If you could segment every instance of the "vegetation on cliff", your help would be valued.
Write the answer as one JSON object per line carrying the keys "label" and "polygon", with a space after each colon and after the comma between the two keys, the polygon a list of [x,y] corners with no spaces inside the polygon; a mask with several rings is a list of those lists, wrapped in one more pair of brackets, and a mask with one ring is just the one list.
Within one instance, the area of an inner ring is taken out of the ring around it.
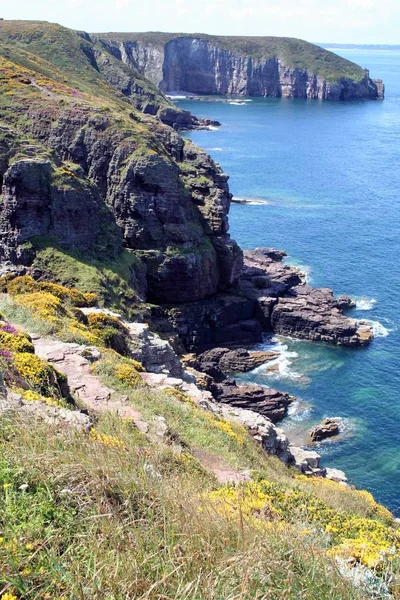
{"label": "vegetation on cliff", "polygon": [[319,76],[330,82],[334,82],[342,78],[346,78],[358,81],[365,77],[364,69],[357,64],[319,46],[300,39],[284,37],[267,36],[263,37],[249,36],[220,36],[197,33],[192,34],[151,32],[145,33],[114,33],[98,34],[101,38],[126,42],[138,41],[162,49],[171,41],[180,37],[187,37],[207,40],[211,44],[225,49],[237,55],[265,61],[277,57],[288,67],[306,70]]}
{"label": "vegetation on cliff", "polygon": [[[3,293],[2,310],[7,316],[31,329],[49,323],[54,336],[63,338],[72,323],[82,332],[81,342],[97,346],[100,354],[92,369],[148,420],[162,414],[172,430],[166,444],[155,443],[137,429],[133,421],[105,412],[89,430],[76,430],[62,423],[50,424],[9,410],[0,415],[0,599],[46,600],[85,598],[119,600],[128,598],[186,600],[278,598],[317,600],[327,597],[339,600],[383,599],[389,588],[393,598],[398,598],[399,529],[390,512],[375,502],[371,495],[330,481],[299,476],[273,456],[268,456],[244,428],[219,418],[199,407],[185,394],[176,389],[152,390],[141,379],[142,366],[125,355],[123,348],[111,349],[104,332],[111,329],[130,340],[124,324],[117,318],[98,311],[85,316],[81,309],[97,301],[94,295],[51,283],[38,283],[27,276],[1,279]],[[23,396],[25,402],[73,409],[65,379],[54,367],[34,354],[30,337],[4,319],[1,323],[0,358],[7,385]],[[250,481],[235,485],[218,483],[210,464],[221,459],[237,471],[249,469]]]}
{"label": "vegetation on cliff", "polygon": [[[8,268],[29,266],[33,276],[8,274],[0,279],[0,600],[96,600],[193,600],[310,599],[357,600],[389,593],[399,598],[399,533],[394,517],[368,495],[334,483],[307,480],[266,452],[245,428],[206,410],[185,393],[168,387],[153,389],[146,384],[142,364],[135,360],[131,325],[97,305],[122,308],[129,315],[148,287],[154,298],[193,299],[233,284],[241,265],[241,253],[227,235],[229,195],[225,176],[211,158],[134,104],[140,95],[150,102],[166,102],[148,82],[124,66],[123,73],[136,86],[128,98],[108,67],[121,68],[98,42],[54,24],[0,21],[0,148],[2,259]],[[77,367],[118,395],[118,410],[127,408],[153,422],[165,417],[169,435],[155,441],[140,431],[134,418],[125,419],[95,397],[95,408],[72,396],[69,376],[53,365],[64,361],[61,350],[46,361],[36,348],[43,340],[79,353]],[[217,477],[220,464],[243,483],[224,485]],[[80,415],[85,426],[74,426],[70,415]]]}

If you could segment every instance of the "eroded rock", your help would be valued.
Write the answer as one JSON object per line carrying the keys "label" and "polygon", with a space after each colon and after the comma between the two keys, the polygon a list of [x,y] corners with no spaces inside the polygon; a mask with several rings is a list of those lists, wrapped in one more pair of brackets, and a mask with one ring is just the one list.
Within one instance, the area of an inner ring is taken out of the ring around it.
{"label": "eroded rock", "polygon": [[319,424],[314,427],[310,430],[310,437],[313,442],[318,442],[330,437],[338,435],[340,433],[340,429],[339,425],[340,421],[339,419],[334,419],[326,418]]}

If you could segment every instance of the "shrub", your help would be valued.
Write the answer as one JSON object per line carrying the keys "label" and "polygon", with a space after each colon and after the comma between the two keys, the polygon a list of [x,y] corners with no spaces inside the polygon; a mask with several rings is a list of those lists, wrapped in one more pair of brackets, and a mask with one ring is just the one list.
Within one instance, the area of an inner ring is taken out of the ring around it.
{"label": "shrub", "polygon": [[33,354],[27,353],[17,353],[14,358],[14,365],[19,375],[32,387],[35,392],[48,396],[59,396],[67,395],[66,384],[67,381],[65,376],[59,372],[47,362]]}
{"label": "shrub", "polygon": [[39,319],[50,322],[55,325],[61,325],[61,319],[68,316],[67,310],[63,305],[60,299],[48,292],[41,291],[39,292],[34,292],[21,295],[17,295],[15,299],[17,303],[31,310]]}
{"label": "shrub", "polygon": [[218,511],[233,517],[245,516],[251,522],[262,529],[268,521],[292,523],[301,522],[309,525],[326,534],[330,545],[329,554],[358,562],[370,568],[382,569],[388,561],[400,558],[400,533],[392,526],[387,525],[376,519],[363,517],[330,508],[326,503],[315,496],[298,488],[289,488],[262,479],[257,482],[251,482],[238,487],[226,486],[210,493],[209,497],[215,504]]}
{"label": "shrub", "polygon": [[34,353],[34,347],[32,343],[31,338],[26,334],[17,330],[15,332],[12,332],[11,327],[6,324],[0,326],[0,348],[7,350],[10,352],[21,352]]}
{"label": "shrub", "polygon": [[137,370],[131,365],[122,363],[123,364],[116,365],[115,370],[115,377],[123,383],[135,388],[143,385],[143,381],[140,376]]}

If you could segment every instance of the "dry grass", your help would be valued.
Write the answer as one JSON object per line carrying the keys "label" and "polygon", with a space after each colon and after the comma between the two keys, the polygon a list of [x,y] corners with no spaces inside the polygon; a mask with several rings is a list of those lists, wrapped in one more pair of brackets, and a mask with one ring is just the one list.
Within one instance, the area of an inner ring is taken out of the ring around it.
{"label": "dry grass", "polygon": [[[56,431],[44,425],[32,426],[19,420],[2,422],[1,441],[3,453],[0,465],[1,503],[0,589],[3,593],[12,589],[19,597],[28,599],[53,598],[171,600],[323,599],[346,600],[361,598],[348,582],[339,577],[335,565],[316,543],[304,539],[295,527],[272,528],[269,534],[261,533],[249,522],[227,518],[217,512],[205,499],[204,492],[215,488],[215,482],[195,464],[178,457],[166,448],[152,446],[129,424],[109,416],[97,426],[98,430],[121,440],[125,448],[116,448],[68,430]],[[24,492],[19,487],[24,484],[29,486]]]}

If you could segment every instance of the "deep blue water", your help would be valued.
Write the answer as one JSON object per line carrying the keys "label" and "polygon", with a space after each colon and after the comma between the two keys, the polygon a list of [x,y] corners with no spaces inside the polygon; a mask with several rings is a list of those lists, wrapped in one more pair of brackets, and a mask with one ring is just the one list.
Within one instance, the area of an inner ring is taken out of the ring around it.
{"label": "deep blue water", "polygon": [[178,104],[198,115],[220,120],[223,125],[219,130],[191,132],[190,136],[197,144],[208,150],[230,176],[230,185],[233,196],[265,200],[265,205],[232,205],[230,216],[231,234],[245,248],[271,246],[286,249],[291,263],[309,266],[312,285],[332,287],[336,293],[348,293],[359,300],[359,308],[352,312],[355,317],[377,321],[378,336],[367,350],[351,350],[291,340],[279,341],[288,351],[277,376],[262,372],[250,376],[251,380],[285,389],[302,399],[298,414],[287,419],[283,426],[297,435],[325,416],[345,417],[349,436],[342,441],[322,444],[319,449],[326,465],[344,469],[352,483],[373,493],[377,499],[400,515],[400,253],[399,245],[400,199],[400,52],[337,50],[340,54],[370,68],[372,76],[384,78],[387,98],[382,102],[327,102],[254,98],[244,105],[184,100]]}

